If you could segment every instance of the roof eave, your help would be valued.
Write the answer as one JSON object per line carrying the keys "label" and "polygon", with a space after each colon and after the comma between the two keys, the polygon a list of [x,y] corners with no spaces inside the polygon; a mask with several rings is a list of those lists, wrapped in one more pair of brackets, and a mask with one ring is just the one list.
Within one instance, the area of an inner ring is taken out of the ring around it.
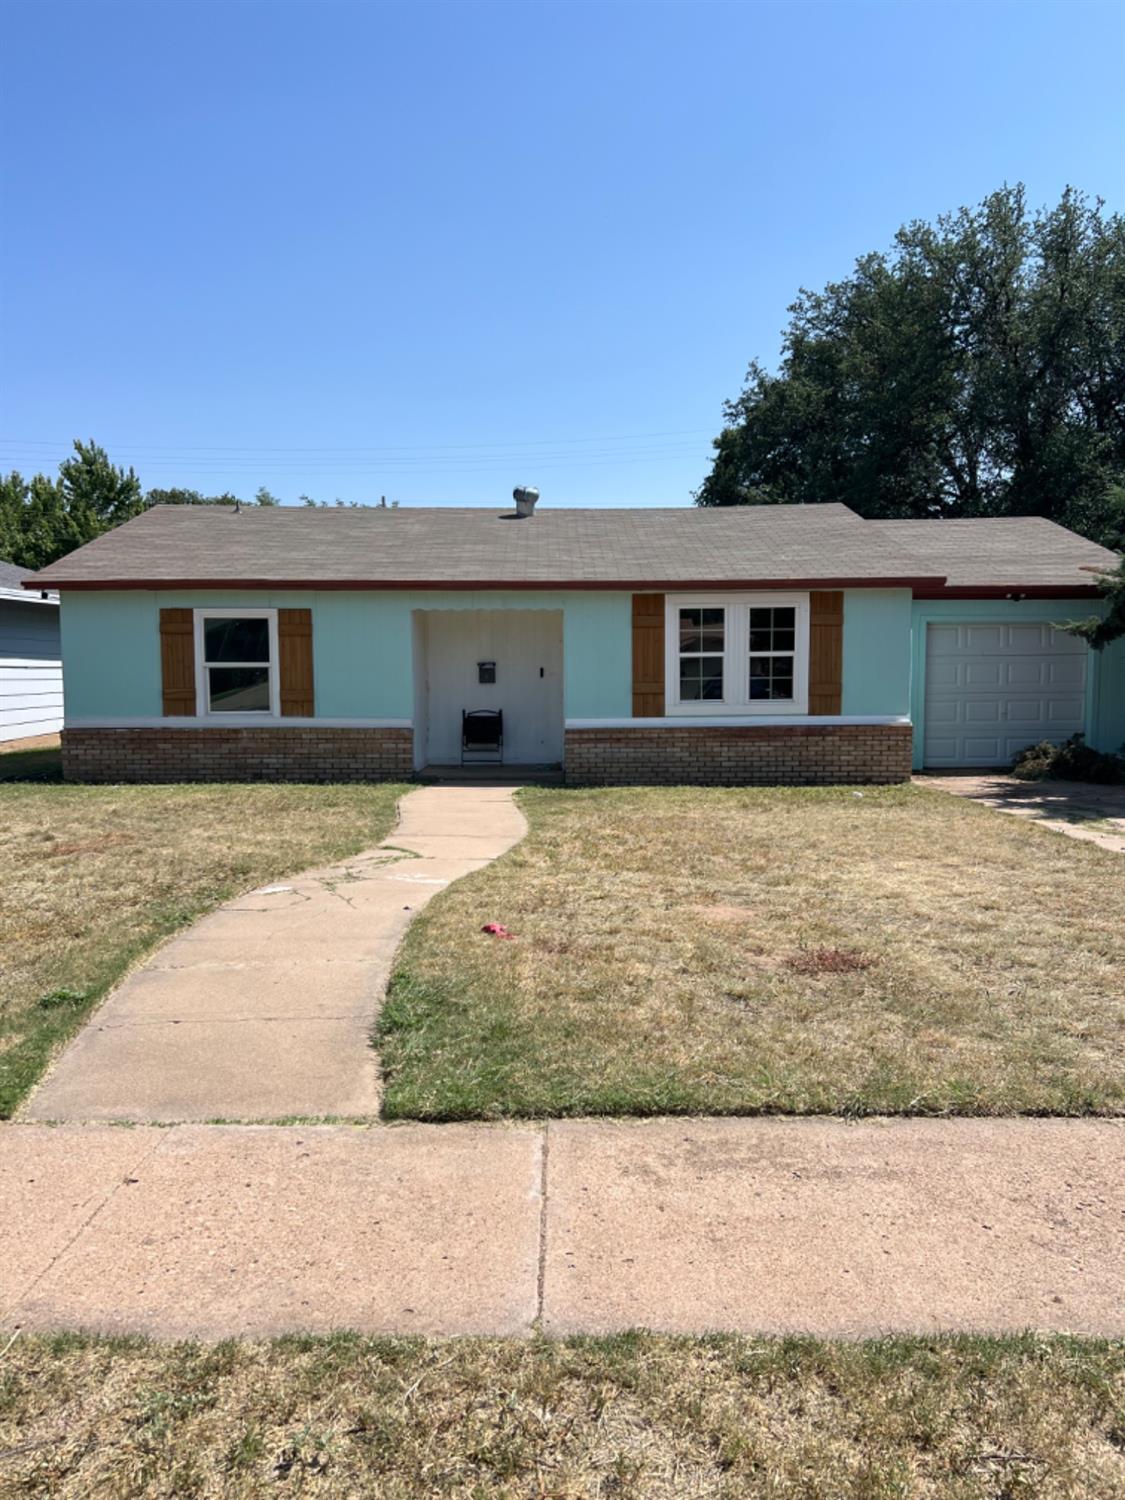
{"label": "roof eave", "polygon": [[71,591],[119,590],[143,590],[152,591],[230,589],[261,590],[446,591],[501,590],[553,591],[557,590],[642,591],[788,589],[893,588],[918,590],[922,588],[939,589],[945,580],[941,574],[916,575],[768,578],[708,578],[658,579],[632,578],[597,580],[564,578],[544,580],[508,579],[413,579],[393,580],[296,578],[264,579],[259,578],[85,579],[51,578],[50,588]]}
{"label": "roof eave", "polygon": [[1047,599],[1102,597],[1102,590],[1098,585],[1089,583],[1061,583],[1029,584],[1013,583],[974,585],[949,585],[936,589],[929,586],[915,590],[915,597],[923,600],[946,599]]}

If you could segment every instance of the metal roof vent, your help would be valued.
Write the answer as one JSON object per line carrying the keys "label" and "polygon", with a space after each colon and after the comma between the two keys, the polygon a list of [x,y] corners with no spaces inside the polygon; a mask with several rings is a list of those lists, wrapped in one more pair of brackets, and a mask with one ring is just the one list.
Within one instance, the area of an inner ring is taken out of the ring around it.
{"label": "metal roof vent", "polygon": [[533,514],[540,495],[538,488],[526,486],[517,486],[513,491],[517,516],[521,518],[530,518]]}

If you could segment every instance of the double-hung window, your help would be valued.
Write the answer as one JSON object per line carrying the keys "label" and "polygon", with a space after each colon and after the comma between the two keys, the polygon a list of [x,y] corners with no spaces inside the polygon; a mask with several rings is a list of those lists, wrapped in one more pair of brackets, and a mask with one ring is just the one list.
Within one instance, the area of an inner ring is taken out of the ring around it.
{"label": "double-hung window", "polygon": [[808,699],[809,605],[807,594],[772,593],[691,596],[669,595],[666,602],[666,711],[673,714],[741,715],[806,714]]}
{"label": "double-hung window", "polygon": [[761,700],[793,702],[796,679],[796,609],[795,605],[765,606],[749,606],[749,677],[748,696],[753,703]]}
{"label": "double-hung window", "polygon": [[724,692],[725,642],[725,610],[721,607],[688,607],[678,609],[678,666],[679,696],[684,702],[722,701]]}
{"label": "double-hung window", "polygon": [[271,609],[207,610],[195,611],[198,712],[200,716],[240,715],[278,715],[279,707],[277,612]]}

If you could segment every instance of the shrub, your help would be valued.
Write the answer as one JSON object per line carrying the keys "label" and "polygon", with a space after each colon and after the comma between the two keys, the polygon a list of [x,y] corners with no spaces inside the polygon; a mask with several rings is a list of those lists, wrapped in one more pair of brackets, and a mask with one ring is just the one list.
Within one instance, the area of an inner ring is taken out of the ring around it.
{"label": "shrub", "polygon": [[1072,780],[1103,784],[1125,784],[1125,757],[1119,754],[1099,752],[1085,744],[1083,733],[1077,733],[1058,745],[1044,740],[1019,752],[1012,763],[1012,774],[1021,779],[1033,780],[1048,779]]}

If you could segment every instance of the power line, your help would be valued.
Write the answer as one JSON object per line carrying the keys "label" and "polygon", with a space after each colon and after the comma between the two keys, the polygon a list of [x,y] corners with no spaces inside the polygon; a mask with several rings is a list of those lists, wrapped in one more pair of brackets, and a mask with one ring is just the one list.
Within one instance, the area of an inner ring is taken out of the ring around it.
{"label": "power line", "polygon": [[[113,441],[101,445],[134,452],[240,454],[254,457],[276,453],[311,454],[367,454],[396,453],[424,455],[444,451],[504,450],[598,443],[645,442],[655,439],[712,435],[711,429],[672,429],[649,433],[615,434],[513,441],[495,440],[487,442],[442,444],[294,446],[258,445],[217,445],[159,444]],[[6,446],[17,445],[23,449],[44,448],[54,451],[61,447],[70,448],[73,440],[57,441],[0,437],[0,443]]]}

